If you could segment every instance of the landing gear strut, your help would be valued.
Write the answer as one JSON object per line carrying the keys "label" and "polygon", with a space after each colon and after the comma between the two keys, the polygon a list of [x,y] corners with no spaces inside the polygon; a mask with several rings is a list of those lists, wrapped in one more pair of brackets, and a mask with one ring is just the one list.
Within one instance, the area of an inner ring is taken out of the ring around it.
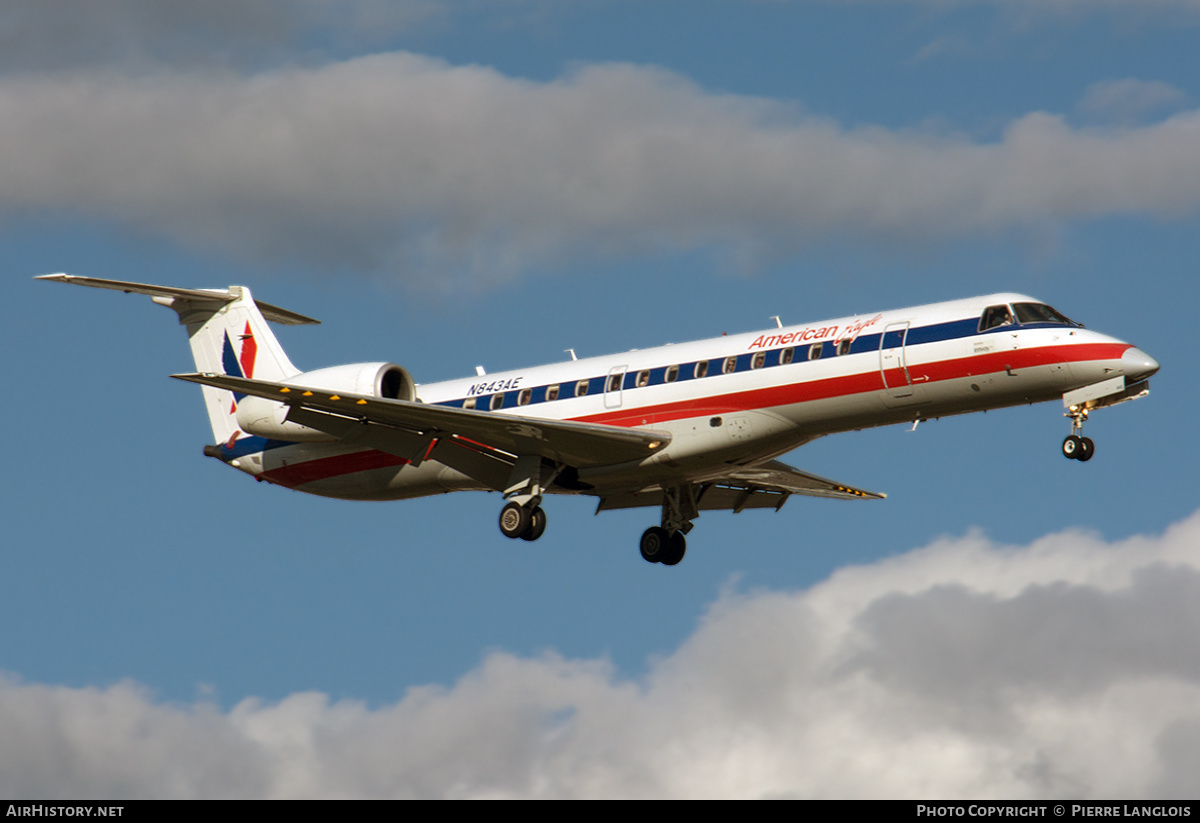
{"label": "landing gear strut", "polygon": [[499,519],[500,529],[505,536],[514,539],[518,538],[528,541],[537,540],[546,529],[547,516],[540,506],[543,491],[562,470],[562,466],[543,461],[540,457],[527,455],[518,458],[514,464],[504,496],[510,501],[502,508]]}
{"label": "landing gear strut", "polygon": [[649,562],[672,566],[677,565],[683,558],[686,552],[686,534],[693,527],[692,520],[699,515],[696,487],[689,485],[663,489],[662,525],[647,529],[642,536],[639,547],[643,558]]}
{"label": "landing gear strut", "polygon": [[1087,419],[1088,409],[1071,406],[1066,415],[1072,418],[1072,433],[1062,442],[1062,453],[1067,458],[1085,462],[1091,459],[1095,450],[1094,442],[1089,438],[1082,436],[1083,423]]}

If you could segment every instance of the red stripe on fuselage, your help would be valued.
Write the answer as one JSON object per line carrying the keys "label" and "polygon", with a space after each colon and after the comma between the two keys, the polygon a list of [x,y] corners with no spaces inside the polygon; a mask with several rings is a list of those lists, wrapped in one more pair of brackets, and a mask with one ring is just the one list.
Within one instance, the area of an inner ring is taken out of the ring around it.
{"label": "red stripe on fuselage", "polygon": [[259,476],[263,479],[289,488],[328,478],[381,468],[401,466],[411,462],[407,459],[376,450],[365,451],[311,460],[267,471]]}
{"label": "red stripe on fuselage", "polygon": [[[617,410],[570,419],[575,421],[629,427],[714,414],[721,414],[795,404],[808,401],[883,390],[881,371],[876,367],[866,372],[693,399],[678,402]],[[908,366],[910,377],[921,378],[920,386],[952,379],[1058,363],[1118,359],[1131,345],[1123,343],[1094,343],[1075,345],[1022,348]]]}
{"label": "red stripe on fuselage", "polygon": [[[617,410],[572,419],[577,421],[628,427],[687,418],[788,405],[808,401],[883,390],[881,371],[876,367],[866,372],[692,399],[678,402]],[[1132,346],[1124,343],[1095,343],[1077,345],[1022,348],[908,366],[909,373],[923,385],[946,380],[1059,363],[1117,359]],[[265,472],[261,478],[289,488],[346,474],[407,464],[409,460],[375,450],[371,450],[309,461]],[[495,447],[456,435],[459,444],[493,452]]]}

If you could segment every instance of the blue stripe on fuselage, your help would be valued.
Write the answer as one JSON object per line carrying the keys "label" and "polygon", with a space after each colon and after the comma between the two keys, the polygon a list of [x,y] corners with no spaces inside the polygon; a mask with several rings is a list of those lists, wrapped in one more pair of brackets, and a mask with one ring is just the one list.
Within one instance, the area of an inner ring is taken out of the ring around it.
{"label": "blue stripe on fuselage", "polygon": [[[867,353],[887,349],[931,343],[1010,331],[1065,327],[1061,323],[1031,323],[1007,325],[979,331],[979,317],[970,318],[925,326],[908,328],[906,338],[902,329],[863,335],[852,340],[849,351],[842,355]],[[693,376],[697,360],[678,364],[678,376],[673,383],[722,376],[724,360],[733,354],[709,359],[707,374],[702,378]],[[809,362],[810,343],[792,346],[782,346],[766,351],[766,360],[760,368],[780,366],[782,350],[793,348],[794,354],[792,361],[786,365],[795,365]],[[560,392],[559,400],[575,397],[574,385],[582,379],[589,383],[588,395],[599,394],[604,391],[606,376],[561,381],[559,385],[571,390]],[[668,365],[648,368],[650,374],[646,387],[665,384]],[[528,406],[544,402],[549,384],[532,387]],[[754,353],[738,353],[735,374],[750,370]],[[837,342],[826,340],[813,345],[821,345],[820,359],[836,357]],[[517,408],[520,390],[504,392],[503,402],[498,408]],[[625,373],[622,389],[636,389],[637,374],[648,369],[637,369]],[[467,397],[436,403],[445,407],[462,408]],[[490,409],[492,395],[478,395],[479,409]]]}

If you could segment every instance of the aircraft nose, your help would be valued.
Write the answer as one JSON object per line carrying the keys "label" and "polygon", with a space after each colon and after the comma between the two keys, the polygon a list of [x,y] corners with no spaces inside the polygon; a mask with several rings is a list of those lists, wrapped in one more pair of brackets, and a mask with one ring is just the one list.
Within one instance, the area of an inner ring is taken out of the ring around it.
{"label": "aircraft nose", "polygon": [[1158,361],[1137,347],[1131,347],[1122,354],[1122,365],[1126,379],[1130,382],[1136,382],[1149,377],[1157,372],[1160,367]]}

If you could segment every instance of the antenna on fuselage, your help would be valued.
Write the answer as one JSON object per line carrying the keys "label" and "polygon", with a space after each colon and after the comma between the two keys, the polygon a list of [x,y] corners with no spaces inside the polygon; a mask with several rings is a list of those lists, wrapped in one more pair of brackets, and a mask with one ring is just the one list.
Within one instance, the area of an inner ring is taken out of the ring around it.
{"label": "antenna on fuselage", "polygon": [[782,328],[783,326],[780,317],[777,315],[770,318],[775,320],[777,328]]}
{"label": "antenna on fuselage", "polygon": [[575,352],[574,348],[570,348],[563,351],[570,354],[572,360],[574,361],[578,359]]}
{"label": "antenna on fuselage", "polygon": [[476,368],[476,372],[477,376],[485,376],[486,372],[482,365],[478,365],[474,368]]}

